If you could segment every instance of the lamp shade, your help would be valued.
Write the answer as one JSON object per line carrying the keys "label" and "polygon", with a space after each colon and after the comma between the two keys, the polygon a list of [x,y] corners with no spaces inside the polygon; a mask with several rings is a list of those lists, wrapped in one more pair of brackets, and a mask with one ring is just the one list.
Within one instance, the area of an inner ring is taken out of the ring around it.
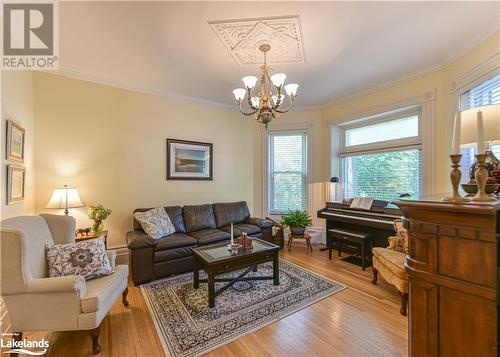
{"label": "lamp shade", "polygon": [[478,112],[481,112],[484,126],[484,141],[492,141],[500,139],[500,104],[490,105],[475,108],[461,112],[461,129],[460,144],[469,144],[477,142],[477,118]]}
{"label": "lamp shade", "polygon": [[65,185],[63,188],[58,188],[54,189],[51,197],[49,201],[46,206],[46,208],[59,209],[65,209],[66,214],[68,208],[84,207],[85,205],[81,200],[78,192],[76,188]]}

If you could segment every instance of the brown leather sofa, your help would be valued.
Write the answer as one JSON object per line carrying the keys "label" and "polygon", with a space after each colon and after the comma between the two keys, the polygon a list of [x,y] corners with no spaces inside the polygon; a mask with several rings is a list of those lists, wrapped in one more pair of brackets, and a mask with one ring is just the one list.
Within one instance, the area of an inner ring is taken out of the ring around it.
{"label": "brown leather sofa", "polygon": [[[234,236],[239,237],[243,231],[253,237],[257,237],[273,243],[272,228],[273,224],[271,221],[250,216],[249,210],[246,201],[229,203],[221,203],[187,206],[170,206],[165,209],[177,231],[173,234],[156,240],[146,235],[139,222],[134,219],[134,231],[128,232],[126,237],[130,255],[130,266],[132,279],[135,285],[180,273],[191,271],[193,267],[192,248],[230,240],[230,223],[234,223]],[[135,209],[134,213],[146,211],[151,208]]]}

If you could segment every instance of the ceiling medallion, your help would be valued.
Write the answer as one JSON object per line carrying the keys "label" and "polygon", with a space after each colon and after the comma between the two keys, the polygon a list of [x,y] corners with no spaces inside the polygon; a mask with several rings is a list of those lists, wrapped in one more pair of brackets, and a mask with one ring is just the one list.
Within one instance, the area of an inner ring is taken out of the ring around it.
{"label": "ceiling medallion", "polygon": [[214,21],[209,22],[211,27],[239,65],[244,65],[261,64],[261,58],[260,54],[257,50],[262,43],[271,45],[273,51],[269,53],[267,59],[269,63],[305,63],[300,21],[300,17],[296,16],[273,17],[249,19]]}
{"label": "ceiling medallion", "polygon": [[[284,85],[286,74],[282,73],[277,73],[270,75],[272,71],[271,67],[267,65],[267,54],[271,49],[270,44],[260,44],[259,49],[264,55],[264,62],[260,69],[260,78],[253,76],[247,76],[242,78],[245,88],[238,88],[232,91],[242,113],[247,116],[254,116],[257,121],[265,125],[266,130],[270,121],[276,117],[278,113],[285,113],[289,111],[293,105],[299,85],[295,83]],[[247,101],[250,111],[246,112],[243,108],[243,101],[247,96]],[[258,80],[259,84],[258,96],[252,96],[253,91],[256,86]],[[283,107],[285,96],[283,93],[283,88],[288,97],[288,106]]]}

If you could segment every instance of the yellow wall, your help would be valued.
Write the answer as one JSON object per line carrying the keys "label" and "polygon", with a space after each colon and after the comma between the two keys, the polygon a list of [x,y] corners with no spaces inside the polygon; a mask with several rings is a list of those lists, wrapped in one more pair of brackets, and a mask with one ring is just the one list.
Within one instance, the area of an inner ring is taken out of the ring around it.
{"label": "yellow wall", "polygon": [[[34,158],[34,125],[33,102],[33,71],[1,71],[1,105],[2,117],[0,134],[1,162],[1,178],[0,197],[1,201],[0,218],[4,219],[9,217],[27,214],[33,214],[35,211],[35,181]],[[25,143],[25,163],[9,162],[5,160],[6,119],[11,119],[19,124],[26,130]],[[7,164],[14,164],[24,166],[26,170],[25,193],[25,198],[23,202],[10,205],[6,205],[6,184],[5,180],[7,173]]]}
{"label": "yellow wall", "polygon": [[[324,205],[326,191],[323,183],[329,180],[331,174],[329,170],[329,138],[328,121],[340,123],[347,117],[406,100],[422,94],[427,91],[436,90],[435,112],[436,130],[434,143],[436,148],[435,163],[436,171],[433,176],[435,181],[436,192],[444,192],[450,190],[449,175],[449,157],[451,142],[452,118],[457,108],[450,108],[450,87],[452,82],[500,52],[500,32],[497,32],[479,45],[449,65],[434,72],[375,91],[365,95],[352,96],[348,99],[334,102],[319,109],[300,112],[293,111],[279,117],[274,123],[290,123],[307,121],[313,125],[312,134],[309,140],[313,154],[313,175],[312,179],[313,201],[311,214],[314,218],[316,210]],[[255,179],[254,186],[256,211],[262,206],[263,189],[262,184],[262,154],[261,149],[262,131],[255,130],[254,144],[256,148],[255,157]],[[315,219],[314,225],[323,225],[322,221]]]}
{"label": "yellow wall", "polygon": [[[42,73],[19,72],[4,72],[2,80],[2,116],[20,120],[27,130],[27,198],[24,204],[6,207],[2,203],[2,215],[11,215],[47,211],[44,207],[54,187],[66,184],[77,186],[86,205],[101,203],[114,210],[112,216],[104,223],[110,231],[110,247],[123,245],[126,231],[131,228],[131,212],[135,207],[169,204],[190,204],[245,199],[258,217],[263,214],[262,145],[263,132],[260,125],[233,110],[125,90]],[[275,124],[307,122],[310,126],[309,146],[311,150],[312,170],[310,189],[312,193],[312,216],[324,204],[325,196],[324,184],[329,178],[329,139],[328,120],[334,120],[406,99],[430,90],[436,91],[436,178],[438,192],[449,188],[449,168],[448,157],[451,133],[451,119],[454,109],[450,105],[450,85],[458,77],[470,71],[499,52],[500,37],[497,33],[447,67],[405,82],[364,95],[329,104],[321,108],[305,111],[293,110],[275,120]],[[165,181],[165,141],[166,137],[214,142],[215,176],[212,182]],[[90,225],[84,208],[72,210],[81,227]],[[36,148],[35,167],[30,157],[32,148]],[[314,225],[323,225],[317,219]],[[33,112],[36,120],[33,128]],[[32,201],[36,192],[36,202]]]}
{"label": "yellow wall", "polygon": [[[236,111],[129,91],[43,73],[35,73],[36,148],[37,188],[36,208],[40,212],[44,210],[53,188],[66,184],[77,187],[84,202],[88,205],[102,204],[114,212],[104,223],[110,234],[108,243],[111,247],[125,245],[125,233],[132,228],[132,212],[134,208],[159,206],[210,203],[218,201],[246,200],[253,209],[253,147],[252,132],[254,123],[241,117]],[[214,143],[214,181],[166,181],[166,138],[173,138]],[[84,208],[71,210],[80,227],[91,226]]]}

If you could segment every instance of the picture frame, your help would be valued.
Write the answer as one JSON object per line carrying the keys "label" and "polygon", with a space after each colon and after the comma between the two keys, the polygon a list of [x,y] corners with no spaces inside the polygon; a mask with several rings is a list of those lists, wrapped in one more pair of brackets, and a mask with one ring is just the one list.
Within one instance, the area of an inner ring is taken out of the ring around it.
{"label": "picture frame", "polygon": [[166,163],[167,171],[166,180],[213,180],[213,144],[211,143],[181,140],[167,138],[167,158]]}
{"label": "picture frame", "polygon": [[6,159],[11,161],[24,162],[25,148],[25,129],[18,124],[8,118],[6,128]]}
{"label": "picture frame", "polygon": [[7,205],[19,203],[24,201],[25,193],[25,168],[20,166],[14,165],[7,165],[7,196]]}

